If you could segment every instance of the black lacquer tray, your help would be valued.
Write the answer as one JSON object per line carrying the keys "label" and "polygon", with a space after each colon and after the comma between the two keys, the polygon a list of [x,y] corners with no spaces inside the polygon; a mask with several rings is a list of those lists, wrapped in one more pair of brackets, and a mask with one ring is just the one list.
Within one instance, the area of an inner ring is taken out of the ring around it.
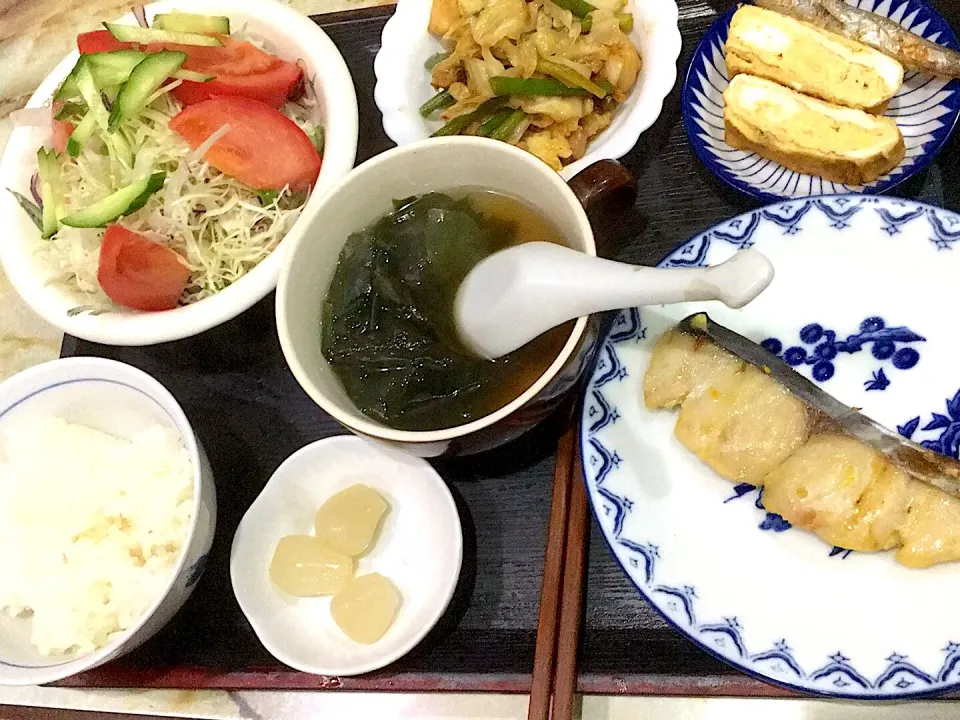
{"label": "black lacquer tray", "polygon": [[[293,452],[316,439],[345,432],[307,397],[286,367],[276,335],[272,295],[234,321],[189,340],[143,348],[117,348],[66,338],[62,355],[97,355],[127,362],[153,375],[177,397],[209,454],[218,488],[219,523],[208,567],[191,599],[169,625],[147,644],[117,661],[64,682],[75,687],[268,688],[525,692],[529,690],[559,417],[508,446],[480,456],[435,463],[457,499],[465,535],[465,561],[456,597],[441,622],[411,654],[377,673],[357,678],[318,677],[299,673],[279,663],[261,646],[232,595],[228,567],[230,543],[239,520],[276,467]],[[579,660],[581,692],[696,695],[785,695],[790,693],[743,675],[701,651],[668,625],[633,589],[594,526],[591,534],[585,610]],[[640,195],[631,215],[603,233],[612,244],[606,255],[625,261],[652,265],[683,240],[725,218],[755,207],[755,202],[722,185],[698,163],[688,143],[680,116],[679,79],[657,122],[622,161],[639,177]],[[391,6],[315,17],[343,53],[356,85],[360,112],[358,163],[393,146],[382,131],[380,114],[373,101],[373,63]],[[955,137],[931,167],[897,189],[900,194],[960,211],[960,141]],[[679,0],[684,47],[680,62],[681,79],[698,38],[732,3]],[[960,3],[942,1],[939,9],[960,28]]]}

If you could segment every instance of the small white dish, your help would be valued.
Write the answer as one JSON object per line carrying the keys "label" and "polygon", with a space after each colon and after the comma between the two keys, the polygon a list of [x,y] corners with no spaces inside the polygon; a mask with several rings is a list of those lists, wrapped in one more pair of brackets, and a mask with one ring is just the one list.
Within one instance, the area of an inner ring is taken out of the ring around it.
{"label": "small white dish", "polygon": [[[42,241],[38,230],[5,187],[29,196],[30,179],[36,168],[36,150],[50,140],[50,128],[18,127],[13,130],[0,160],[0,223],[5,229],[4,242],[0,244],[0,261],[15,290],[40,317],[64,332],[97,343],[131,346],[152,344],[192,336],[234,318],[276,288],[283,252],[293,238],[304,232],[310,217],[330,186],[348,174],[354,166],[358,134],[358,112],[355,90],[346,63],[329,37],[314,23],[289,6],[273,0],[163,0],[144,7],[149,21],[158,13],[180,10],[194,13],[227,15],[236,28],[243,26],[247,33],[265,41],[278,57],[303,62],[306,76],[312,79],[318,100],[317,117],[324,125],[327,140],[319,178],[299,218],[273,253],[229,287],[203,301],[162,312],[143,312],[118,308],[103,314],[81,313],[69,314],[70,309],[89,303],[87,296],[47,282],[51,271],[35,251]],[[28,108],[49,105],[52,94],[78,61],[78,51],[70,52],[48,76],[27,103]],[[137,24],[132,12],[116,21],[125,24]]]}
{"label": "small white dish", "polygon": [[[652,126],[660,114],[665,97],[670,93],[677,79],[677,62],[682,44],[678,24],[678,9],[675,0],[630,0],[626,9],[634,14],[635,24],[630,37],[641,53],[642,68],[636,87],[615,113],[611,126],[590,142],[583,158],[564,167],[560,174],[567,180],[584,168],[601,159],[619,159],[633,148],[642,132]],[[432,55],[443,50],[440,40],[427,32],[432,0],[399,0],[395,13],[383,28],[381,44],[374,66],[377,81],[374,93],[375,101],[382,114],[384,131],[399,146],[426,138],[443,124],[439,121],[422,119],[419,107],[436,92],[430,85],[430,73],[424,69],[424,62]]]}
{"label": "small white dish", "polygon": [[0,612],[0,685],[33,685],[54,682],[101,665],[130,651],[149,639],[171,619],[191,594],[203,571],[213,539],[216,522],[216,495],[212,472],[203,450],[179,404],[159,382],[136,368],[116,361],[90,357],[77,357],[51,361],[26,370],[0,384],[0,446],[7,427],[32,417],[57,417],[127,439],[155,422],[179,432],[189,454],[194,473],[192,518],[177,561],[166,588],[136,622],[100,650],[80,655],[44,656],[30,643],[31,621],[27,618],[14,618]]}
{"label": "small white dish", "polygon": [[[302,672],[323,675],[358,675],[386,666],[411,651],[443,615],[456,589],[462,561],[462,530],[455,502],[442,479],[426,461],[371,441],[351,436],[340,436],[322,439],[297,451],[281,464],[239,524],[231,550],[230,571],[233,588],[239,605],[266,649],[278,660]],[[372,549],[357,561],[357,576],[377,571],[391,580],[401,592],[402,602],[394,623],[380,640],[367,646],[353,641],[338,628],[330,614],[330,596],[297,598],[283,593],[272,585],[267,571],[278,541],[287,534],[312,534],[315,511],[333,494],[360,482],[378,491],[390,505]]]}

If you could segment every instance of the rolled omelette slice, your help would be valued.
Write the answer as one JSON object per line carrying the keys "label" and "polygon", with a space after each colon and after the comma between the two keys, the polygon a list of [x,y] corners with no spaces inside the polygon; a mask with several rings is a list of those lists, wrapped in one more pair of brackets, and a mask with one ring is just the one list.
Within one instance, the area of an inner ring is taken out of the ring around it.
{"label": "rolled omelette slice", "polygon": [[773,81],[799,92],[842,106],[875,112],[881,111],[902,86],[904,70],[898,61],[870,47],[784,15],[752,5],[742,5],[732,18],[725,48],[728,77],[744,73]]}
{"label": "rolled omelette slice", "polygon": [[740,74],[733,78],[724,92],[725,140],[731,147],[756,153],[797,172],[822,177],[830,181],[857,186],[872,182],[892,170],[903,160],[906,151],[903,136],[893,119],[835,105],[804,95],[782,85],[750,75]]}

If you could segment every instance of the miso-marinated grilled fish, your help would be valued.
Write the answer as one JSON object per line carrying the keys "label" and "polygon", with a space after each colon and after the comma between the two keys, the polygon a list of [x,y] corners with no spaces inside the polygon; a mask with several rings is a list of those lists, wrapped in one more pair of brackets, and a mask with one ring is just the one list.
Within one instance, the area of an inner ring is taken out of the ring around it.
{"label": "miso-marinated grilled fish", "polygon": [[896,549],[896,561],[914,568],[960,559],[960,500],[955,495],[960,463],[916,445],[889,432],[856,411],[841,404],[763,348],[698,314],[681,322],[656,342],[644,380],[644,403],[651,408],[680,407],[674,435],[712,469],[729,480],[763,486],[763,506],[798,527],[815,533],[832,545],[866,552]]}
{"label": "miso-marinated grilled fish", "polygon": [[854,7],[841,0],[754,0],[760,7],[789,15],[845,37],[862,43],[897,59],[906,69],[922,73],[960,79],[960,53],[925,39],[903,27],[894,21],[874,13]]}

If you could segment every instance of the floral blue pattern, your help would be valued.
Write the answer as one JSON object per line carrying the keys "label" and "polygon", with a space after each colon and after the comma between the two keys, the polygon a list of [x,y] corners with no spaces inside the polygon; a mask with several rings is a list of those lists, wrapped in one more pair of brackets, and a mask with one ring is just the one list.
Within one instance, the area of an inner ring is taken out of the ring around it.
{"label": "floral blue pattern", "polygon": [[[753,153],[735,149],[726,143],[723,114],[723,92],[728,84],[724,47],[734,10],[729,10],[705,33],[694,53],[684,80],[681,97],[682,113],[688,136],[695,151],[705,166],[726,183],[745,193],[767,200],[848,192],[853,188],[816,177],[797,173]],[[906,158],[889,174],[859,190],[866,193],[885,192],[925,168],[946,143],[960,115],[960,85],[955,81],[918,76],[908,72],[903,86],[891,102],[886,114],[899,124],[908,149]],[[889,17],[914,32],[954,49],[958,49],[958,41],[948,24],[925,0],[846,0],[862,8]]]}
{"label": "floral blue pattern", "polygon": [[925,433],[940,431],[936,436],[923,439],[914,439],[920,425],[921,419],[919,415],[896,427],[900,435],[916,442],[927,448],[947,456],[960,459],[960,389],[955,395],[945,401],[946,415],[939,413],[932,413],[931,419],[920,430]]}
{"label": "floral blue pattern", "polygon": [[[627,520],[637,507],[629,491],[611,489],[611,482],[624,465],[623,455],[605,439],[624,415],[611,399],[612,389],[630,379],[630,371],[621,356],[622,350],[648,337],[641,312],[635,309],[620,312],[602,345],[585,394],[581,430],[581,451],[587,492],[604,536],[641,594],[672,624],[707,651],[745,671],[794,689],[837,697],[891,699],[947,690],[960,684],[960,638],[944,643],[938,665],[924,667],[896,649],[876,659],[880,672],[864,673],[842,648],[825,655],[821,663],[800,662],[786,637],[763,648],[751,647],[745,637],[745,621],[734,614],[706,617],[701,608],[702,602],[696,582],[668,583],[661,580],[661,568],[670,561],[667,541],[633,536],[626,531]],[[661,267],[687,267],[703,265],[713,242],[740,248],[751,246],[758,228],[772,222],[787,236],[797,233],[811,213],[822,213],[834,228],[843,229],[856,213],[877,212],[883,227],[902,227],[909,222],[926,222],[930,229],[929,240],[938,250],[951,249],[960,235],[960,216],[907,201],[857,195],[786,202],[732,219],[688,241],[661,263]],[[799,332],[801,344],[815,347],[827,341],[837,347],[837,354],[868,349],[873,358],[898,370],[915,366],[917,358],[901,354],[899,364],[892,359],[901,349],[915,350],[924,338],[906,327],[891,327],[879,316],[865,319],[857,331],[842,338],[822,324],[810,323]],[[901,434],[955,458],[960,452],[960,390],[944,402],[946,412],[934,412],[928,417],[916,416],[897,428]],[[761,516],[757,527],[775,533],[787,531],[789,523],[762,508],[762,493],[751,485],[738,484],[725,502],[752,497]],[[829,557],[848,558],[851,551],[836,547],[829,551]],[[890,382],[880,366],[871,381]]]}
{"label": "floral blue pattern", "polygon": [[[925,341],[925,338],[905,327],[888,327],[884,319],[874,316],[861,321],[858,333],[848,335],[845,339],[839,339],[835,330],[826,329],[819,323],[806,324],[799,332],[800,344],[784,348],[784,343],[777,338],[767,338],[761,343],[768,351],[780,357],[790,366],[812,365],[812,378],[820,384],[831,379],[835,372],[835,361],[840,353],[855,354],[869,344],[874,358],[881,362],[889,360],[897,370],[908,370],[916,366],[921,356],[914,347],[898,347],[898,343],[904,345]],[[881,366],[864,385],[866,390],[884,391],[891,383]],[[812,351],[803,346],[812,347]]]}

